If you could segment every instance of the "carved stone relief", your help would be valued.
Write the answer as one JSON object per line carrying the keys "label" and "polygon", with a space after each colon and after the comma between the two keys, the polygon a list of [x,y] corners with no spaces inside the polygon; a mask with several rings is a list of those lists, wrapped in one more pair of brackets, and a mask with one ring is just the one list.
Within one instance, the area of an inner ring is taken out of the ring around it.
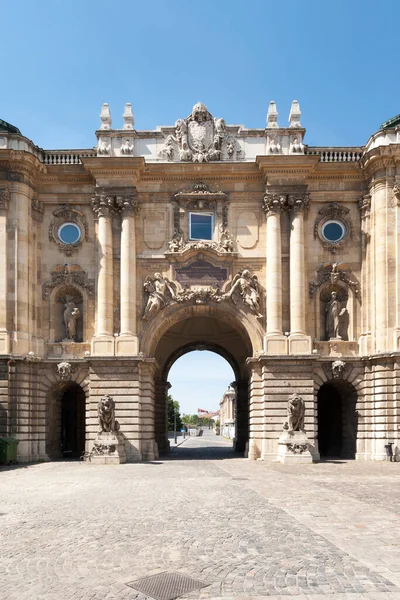
{"label": "carved stone relief", "polygon": [[[353,291],[355,297],[361,300],[361,296],[360,285],[350,270],[345,263],[328,263],[320,267],[317,272],[317,281],[313,281],[309,282],[309,297],[313,298],[318,288],[327,283],[334,285],[339,281],[341,281]],[[329,291],[337,291],[337,288],[333,289]]]}
{"label": "carved stone relief", "polygon": [[71,363],[67,362],[62,362],[57,364],[57,372],[62,382],[63,381],[68,381],[71,379],[73,371],[74,371],[74,367]]}
{"label": "carved stone relief", "polygon": [[[238,273],[231,282],[225,282],[223,292],[218,284],[209,285],[210,267],[215,271],[214,276],[219,277],[219,272],[225,270],[205,264],[196,266],[199,270],[206,266],[208,270],[207,278],[196,275],[188,277],[189,281],[183,286],[177,281],[171,281],[159,273],[146,277],[144,284],[144,290],[146,298],[143,319],[147,320],[166,306],[175,303],[185,303],[204,304],[210,302],[231,302],[240,309],[248,310],[258,318],[263,318],[260,309],[260,290],[257,278],[246,269]],[[177,272],[182,281],[186,281],[181,272]],[[200,279],[200,285],[194,285]]]}
{"label": "carved stone relief", "polygon": [[39,200],[35,195],[32,199],[31,204],[31,215],[33,219],[39,222],[43,222],[44,206],[43,202]]}
{"label": "carved stone relief", "polygon": [[332,362],[332,372],[333,378],[342,378],[344,370],[346,365],[344,361],[339,360]]}
{"label": "carved stone relief", "polygon": [[7,210],[9,202],[9,191],[7,187],[3,188],[0,188],[0,210]]}
{"label": "carved stone relief", "polygon": [[52,290],[58,286],[66,286],[76,284],[81,288],[86,290],[88,295],[90,298],[94,296],[95,285],[93,280],[89,280],[86,272],[77,265],[57,265],[53,270],[51,274],[51,280],[46,282],[43,286],[43,299],[48,299]]}
{"label": "carved stone relief", "polygon": [[224,119],[213,117],[203,103],[197,103],[189,116],[183,119],[178,119],[175,124],[175,135],[169,135],[166,139],[164,145],[159,154],[162,157],[170,161],[175,160],[198,163],[234,159],[242,155],[240,146],[234,137],[228,133]]}

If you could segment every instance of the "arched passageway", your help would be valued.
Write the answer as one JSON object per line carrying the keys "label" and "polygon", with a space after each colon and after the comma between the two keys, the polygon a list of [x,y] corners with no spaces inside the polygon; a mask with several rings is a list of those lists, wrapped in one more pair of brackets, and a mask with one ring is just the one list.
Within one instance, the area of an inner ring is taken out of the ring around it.
{"label": "arched passageway", "polygon": [[318,408],[318,445],[321,458],[335,458],[354,459],[356,454],[356,447],[358,423],[356,410],[357,394],[355,389],[350,383],[340,380],[331,380],[322,385],[318,392],[317,404]]}
{"label": "arched passageway", "polygon": [[46,452],[49,458],[53,459],[66,458],[79,458],[85,450],[85,404],[86,402],[85,393],[81,386],[75,383],[64,385],[49,394],[48,401],[48,410],[46,444]]}
{"label": "arched passageway", "polygon": [[[226,323],[215,316],[196,314],[174,323],[159,339],[154,352],[157,363],[159,367],[155,375],[155,414],[154,419],[156,443],[161,454],[168,452],[167,403],[167,398],[169,390],[168,376],[172,366],[179,357],[194,350],[209,350],[225,358],[233,369],[236,391],[236,435],[234,446],[236,451],[244,453],[249,439],[249,399],[247,358],[252,356],[252,346],[250,339],[245,330],[234,327],[231,323]],[[203,377],[207,378],[207,373],[203,373]]]}

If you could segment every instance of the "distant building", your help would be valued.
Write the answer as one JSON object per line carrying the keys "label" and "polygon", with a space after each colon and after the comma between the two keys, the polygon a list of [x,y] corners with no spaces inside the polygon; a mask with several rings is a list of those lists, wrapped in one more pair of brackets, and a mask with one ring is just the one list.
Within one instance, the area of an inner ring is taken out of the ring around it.
{"label": "distant building", "polygon": [[383,461],[388,442],[398,449],[400,362],[400,116],[384,123],[362,147],[311,147],[305,143],[299,103],[293,101],[287,126],[279,126],[276,104],[270,102],[266,125],[254,130],[213,117],[201,102],[186,117],[152,131],[136,130],[130,103],[125,108],[121,124],[113,125],[109,108],[105,103],[94,149],[42,150],[8,123],[0,120],[0,435],[16,436],[20,461],[54,459],[92,451],[98,428],[98,402],[107,393],[115,403],[115,414],[128,461],[152,460],[168,448],[167,413],[168,373],[176,358],[193,349],[211,349],[226,358],[235,372],[235,447],[252,458],[275,459],[290,396],[294,391],[302,396],[306,405],[305,426],[314,460],[324,455]]}
{"label": "distant building", "polygon": [[222,398],[220,402],[220,435],[231,439],[235,439],[236,432],[235,427],[235,413],[236,393],[234,388],[231,384],[227,389]]}

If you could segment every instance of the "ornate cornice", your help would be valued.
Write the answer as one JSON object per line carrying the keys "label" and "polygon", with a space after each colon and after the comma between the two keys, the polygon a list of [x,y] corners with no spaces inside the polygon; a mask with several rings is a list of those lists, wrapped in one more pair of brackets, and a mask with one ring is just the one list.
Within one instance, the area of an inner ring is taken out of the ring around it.
{"label": "ornate cornice", "polygon": [[191,190],[178,192],[178,193],[174,195],[175,200],[179,205],[183,205],[190,209],[197,209],[209,208],[217,202],[220,201],[225,202],[228,200],[228,196],[224,192],[220,191],[215,192],[211,191],[208,185],[203,182],[199,182],[194,184]]}

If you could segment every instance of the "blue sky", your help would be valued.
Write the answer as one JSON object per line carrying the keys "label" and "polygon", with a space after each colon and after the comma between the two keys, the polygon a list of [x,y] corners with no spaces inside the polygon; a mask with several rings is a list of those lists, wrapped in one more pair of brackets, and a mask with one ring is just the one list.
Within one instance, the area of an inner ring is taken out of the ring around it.
{"label": "blue sky", "polygon": [[[44,148],[88,148],[95,144],[94,130],[100,125],[99,112],[103,102],[109,102],[115,126],[121,126],[124,103],[131,101],[137,129],[152,129],[159,125],[171,125],[179,118],[187,116],[197,101],[203,101],[214,116],[224,118],[228,124],[243,124],[248,127],[264,127],[269,100],[276,100],[280,126],[286,125],[292,99],[300,101],[303,125],[307,130],[305,141],[310,145],[363,145],[382,122],[400,113],[399,41],[400,3],[396,0],[252,0],[248,2],[233,0],[203,0],[199,2],[176,0],[152,0],[148,2],[133,0],[0,0],[2,32],[2,66],[0,104],[0,117],[20,128],[22,133]],[[184,413],[199,408],[217,408],[221,395],[233,377],[229,365],[219,356],[204,352],[183,356],[169,372],[173,395],[181,402]]]}
{"label": "blue sky", "polygon": [[227,123],[240,123],[250,127],[264,127],[268,104],[271,99],[277,102],[280,123],[286,125],[291,101],[297,98],[303,113],[302,121],[307,130],[306,143],[313,145],[362,145],[382,122],[400,112],[400,94],[398,29],[400,4],[397,0],[338,0],[327,2],[320,0],[254,0],[246,3],[233,0],[203,0],[199,3],[179,0],[154,0],[150,2],[90,0],[4,0],[0,2],[2,29],[2,92],[0,96],[0,117],[18,126],[25,135],[44,148],[92,147],[95,143],[94,130],[98,127],[100,106],[106,100],[110,105],[115,124],[121,124],[124,102],[131,101],[138,130],[171,124],[190,113],[193,103],[202,100],[215,116],[223,117]]}
{"label": "blue sky", "polygon": [[170,392],[174,399],[179,401],[182,414],[196,414],[198,408],[214,411],[219,410],[219,403],[228,386],[235,378],[232,368],[227,361],[215,353],[207,351],[197,351],[185,354],[176,361],[169,372],[168,380],[172,385]]}

